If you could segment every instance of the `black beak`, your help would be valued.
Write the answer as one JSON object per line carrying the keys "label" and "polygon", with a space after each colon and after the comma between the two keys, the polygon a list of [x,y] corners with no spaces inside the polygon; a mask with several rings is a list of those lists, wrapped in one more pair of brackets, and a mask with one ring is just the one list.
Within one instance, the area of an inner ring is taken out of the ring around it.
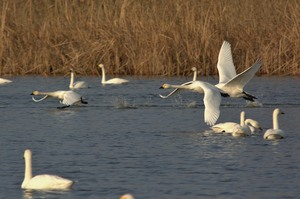
{"label": "black beak", "polygon": [[34,95],[32,92],[30,95]]}
{"label": "black beak", "polygon": [[164,87],[162,86],[158,89],[164,89]]}

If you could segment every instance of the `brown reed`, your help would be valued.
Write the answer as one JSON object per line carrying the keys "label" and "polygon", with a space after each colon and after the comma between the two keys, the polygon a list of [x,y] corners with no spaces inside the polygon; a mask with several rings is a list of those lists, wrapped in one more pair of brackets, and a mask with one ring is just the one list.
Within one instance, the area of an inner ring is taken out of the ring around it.
{"label": "brown reed", "polygon": [[219,51],[223,41],[227,39],[232,45],[233,57],[238,73],[253,64],[257,58],[263,59],[263,65],[259,71],[259,75],[300,75],[300,1],[296,0],[147,0],[136,1],[132,0],[65,0],[41,0],[37,1],[29,0],[3,0],[0,4],[0,60],[0,75],[25,75],[29,74],[52,75],[66,74],[71,66],[81,75],[98,75],[97,64],[104,63],[109,74],[132,75],[143,75],[176,76],[191,74],[190,68],[194,66],[201,70],[201,75],[217,75],[216,65]]}

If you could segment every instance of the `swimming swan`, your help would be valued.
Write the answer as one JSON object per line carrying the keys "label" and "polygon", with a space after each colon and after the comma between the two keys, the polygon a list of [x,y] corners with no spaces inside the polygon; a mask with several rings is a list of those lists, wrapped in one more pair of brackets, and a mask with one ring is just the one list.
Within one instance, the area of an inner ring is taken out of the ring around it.
{"label": "swimming swan", "polygon": [[0,84],[5,84],[13,82],[12,81],[7,79],[1,78],[0,79]]}
{"label": "swimming swan", "polygon": [[71,188],[74,183],[72,180],[66,179],[59,176],[46,174],[40,175],[32,176],[32,153],[30,149],[26,149],[24,153],[25,163],[25,172],[24,179],[21,186],[22,189],[41,190],[66,190]]}
{"label": "swimming swan", "polygon": [[230,44],[226,41],[224,41],[222,45],[219,53],[217,67],[219,74],[219,83],[215,86],[222,90],[225,93],[229,94],[230,97],[235,97],[239,98],[242,97],[247,100],[252,101],[257,98],[251,94],[247,93],[243,90],[246,84],[254,77],[255,73],[259,70],[262,63],[259,59],[249,68],[237,75],[236,72],[232,57],[231,48]]}
{"label": "swimming swan", "polygon": [[246,112],[242,111],[240,117],[240,125],[234,127],[232,131],[232,136],[235,137],[245,137],[250,135],[251,133],[250,127],[248,127],[252,125],[249,123],[246,124],[245,121],[245,113]]}
{"label": "swimming swan", "polygon": [[99,64],[99,66],[102,70],[102,82],[100,83],[105,84],[120,84],[127,83],[130,81],[125,79],[119,78],[115,78],[108,80],[106,80],[105,71],[104,65],[103,64]]}
{"label": "swimming swan", "polygon": [[74,72],[74,71],[71,67],[70,72],[70,76],[71,74],[70,78],[70,82],[69,87],[70,89],[74,89],[87,88],[88,86],[86,82],[84,81],[78,81],[74,82],[74,75],[75,77]]}
{"label": "swimming swan", "polygon": [[204,118],[205,122],[209,125],[214,125],[218,118],[219,118],[220,112],[219,108],[221,101],[221,95],[219,89],[212,85],[206,82],[198,81],[191,81],[180,85],[176,85],[164,84],[160,87],[161,89],[176,88],[188,90],[194,91],[192,92],[204,93],[204,97],[203,100],[205,108],[204,114]]}
{"label": "swimming swan", "polygon": [[32,95],[45,95],[44,97],[38,100],[37,100],[32,96],[33,101],[35,102],[39,102],[49,97],[51,97],[61,99],[60,103],[66,106],[61,107],[57,107],[60,108],[65,108],[73,105],[78,103],[87,104],[87,102],[83,100],[82,96],[77,93],[73,91],[61,91],[47,92],[43,92],[35,91],[30,94]]}
{"label": "swimming swan", "polygon": [[235,132],[233,136],[243,136],[245,133],[243,133],[240,131],[237,130],[241,128],[245,125],[246,125],[249,127],[249,131],[247,127],[243,127],[245,128],[243,130],[241,130],[246,132],[247,135],[251,133],[251,127],[255,127],[260,128],[259,123],[254,120],[250,119],[246,119],[245,121],[245,113],[243,110],[240,114],[240,123],[230,122],[226,122],[217,124],[211,127],[212,130],[216,133],[231,133]]}
{"label": "swimming swan", "polygon": [[121,199],[134,199],[133,195],[127,193],[127,194],[122,195],[120,198]]}
{"label": "swimming swan", "polygon": [[284,131],[279,128],[278,118],[279,114],[285,114],[278,108],[276,108],[273,112],[273,129],[269,129],[265,132],[263,138],[269,140],[282,139],[286,136]]}

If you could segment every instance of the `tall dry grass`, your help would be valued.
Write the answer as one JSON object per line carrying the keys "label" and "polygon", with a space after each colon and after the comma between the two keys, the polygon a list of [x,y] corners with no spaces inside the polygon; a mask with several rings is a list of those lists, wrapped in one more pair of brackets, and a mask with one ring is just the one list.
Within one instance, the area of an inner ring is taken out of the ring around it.
{"label": "tall dry grass", "polygon": [[102,62],[107,66],[109,73],[125,75],[162,75],[169,76],[189,74],[191,66],[196,66],[200,69],[202,75],[217,75],[216,65],[219,49],[225,39],[232,44],[233,58],[239,72],[252,65],[257,58],[263,59],[263,65],[259,73],[263,75],[300,75],[300,1],[296,0],[165,0],[148,0],[144,1],[126,0],[71,0],[67,1],[57,0],[42,0],[38,1],[30,0],[3,0],[0,4],[0,75],[9,74],[15,75],[38,74],[44,75],[55,74],[65,74],[71,65],[78,73],[94,75],[98,74],[97,65]]}

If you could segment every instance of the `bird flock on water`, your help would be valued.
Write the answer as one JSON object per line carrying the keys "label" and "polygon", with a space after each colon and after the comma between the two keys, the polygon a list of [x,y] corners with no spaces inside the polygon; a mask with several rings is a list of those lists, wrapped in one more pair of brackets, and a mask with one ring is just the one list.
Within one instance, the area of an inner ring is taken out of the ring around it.
{"label": "bird flock on water", "polygon": [[[263,131],[258,121],[246,117],[245,111],[241,111],[240,116],[240,122],[230,122],[216,123],[220,115],[220,106],[222,97],[239,98],[243,98],[249,103],[253,103],[260,105],[255,96],[245,91],[244,88],[249,81],[253,78],[262,65],[262,61],[258,58],[253,65],[241,73],[237,74],[233,61],[230,42],[224,41],[221,47],[218,57],[217,67],[219,75],[219,82],[215,85],[197,79],[197,68],[193,66],[192,70],[194,73],[193,80],[182,84],[175,85],[165,83],[159,89],[173,89],[168,95],[159,95],[162,99],[166,99],[181,90],[186,90],[203,94],[204,112],[204,122],[209,125],[212,132],[219,133],[230,134],[235,137],[245,137],[255,133],[259,133]],[[60,176],[46,174],[33,176],[32,173],[32,153],[30,149],[24,150],[25,170],[24,179],[21,186],[22,189],[39,190],[60,190],[71,189],[74,181],[60,177]],[[31,93],[33,102],[40,102],[48,98],[55,98],[59,99],[62,106],[56,108],[63,109],[78,104],[85,104],[89,103],[74,89],[80,89],[89,88],[88,84],[84,81],[75,81],[75,76],[74,71],[71,67],[70,72],[70,79],[69,90],[61,90],[48,92],[34,91]],[[285,132],[279,128],[278,116],[283,113],[281,109],[277,108],[273,112],[272,118],[273,122],[273,127],[265,131],[263,138],[267,140],[274,140],[286,138]],[[102,72],[102,78],[101,82],[103,86],[109,84],[124,84],[130,81],[120,78],[106,79],[105,67],[102,63],[98,65]],[[135,199],[131,194],[125,194],[120,197],[122,199]],[[4,84],[11,83],[11,80],[0,78],[0,84]],[[33,96],[44,96],[38,99]]]}

